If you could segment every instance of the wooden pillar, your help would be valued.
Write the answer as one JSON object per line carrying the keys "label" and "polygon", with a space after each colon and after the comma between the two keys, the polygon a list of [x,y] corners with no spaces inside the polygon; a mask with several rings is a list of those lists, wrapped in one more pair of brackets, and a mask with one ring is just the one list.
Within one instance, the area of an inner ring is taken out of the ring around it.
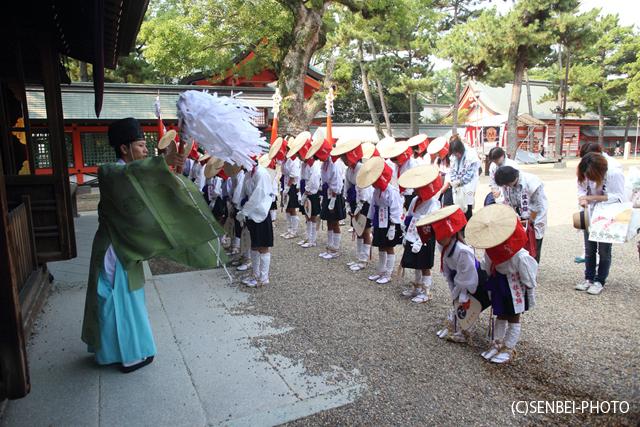
{"label": "wooden pillar", "polygon": [[64,259],[75,258],[77,254],[71,202],[68,168],[68,160],[66,151],[60,83],[58,53],[54,45],[55,41],[47,33],[41,32],[39,36],[40,57],[43,71],[42,80],[45,97],[47,123],[49,135],[52,170],[54,177],[56,196],[56,206],[61,248]]}
{"label": "wooden pillar", "polygon": [[72,133],[72,144],[74,156],[74,169],[76,170],[77,184],[83,184],[84,180],[82,170],[84,166],[82,154],[81,140],[80,131],[77,123],[74,123]]}

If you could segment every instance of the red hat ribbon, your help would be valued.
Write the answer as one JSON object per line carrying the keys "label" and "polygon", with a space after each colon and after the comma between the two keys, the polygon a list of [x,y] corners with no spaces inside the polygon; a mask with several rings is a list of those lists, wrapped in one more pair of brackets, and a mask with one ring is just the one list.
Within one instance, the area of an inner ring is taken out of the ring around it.
{"label": "red hat ribbon", "polygon": [[298,152],[300,156],[304,159],[308,151],[312,144],[312,140],[308,138],[304,145],[300,148]]}
{"label": "red hat ribbon", "polygon": [[395,158],[397,159],[399,164],[401,165],[403,164],[411,158],[413,154],[412,149],[412,147],[408,147],[407,150]]}
{"label": "red hat ribbon", "polygon": [[421,199],[425,201],[431,199],[436,193],[442,189],[443,185],[442,180],[439,174],[434,181],[425,186],[418,188],[417,191]]}
{"label": "red hat ribbon", "polygon": [[392,177],[393,173],[393,171],[391,167],[385,162],[383,171],[381,175],[373,184],[377,189],[378,187],[381,191],[385,191]]}
{"label": "red hat ribbon", "polygon": [[197,160],[199,156],[199,154],[197,150],[197,143],[194,141],[190,152],[188,156],[190,158],[194,160]]}
{"label": "red hat ribbon", "polygon": [[358,145],[357,147],[349,152],[345,153],[350,162],[353,164],[357,163],[361,158],[362,160],[363,154],[362,145]]}
{"label": "red hat ribbon", "polygon": [[452,236],[462,229],[467,223],[466,217],[460,208],[452,214],[446,218],[431,224],[432,228],[437,240],[441,240],[448,237]]}
{"label": "red hat ribbon", "polygon": [[321,161],[326,162],[329,157],[331,152],[333,148],[331,142],[326,139],[324,139],[323,143],[320,149],[316,152],[315,156],[317,156]]}
{"label": "red hat ribbon", "polygon": [[496,266],[505,262],[512,258],[518,251],[524,247],[528,240],[527,235],[520,221],[518,220],[516,228],[512,236],[504,242],[492,248],[485,249],[486,254],[488,255],[492,262],[492,272],[495,271],[495,266]]}
{"label": "red hat ribbon", "polygon": [[449,151],[449,142],[445,142],[445,144],[443,148],[439,151],[438,152],[442,157],[446,156]]}
{"label": "red hat ribbon", "polygon": [[316,160],[312,157],[310,158],[304,161],[306,161],[306,162],[309,167],[313,166],[313,165],[315,161]]}

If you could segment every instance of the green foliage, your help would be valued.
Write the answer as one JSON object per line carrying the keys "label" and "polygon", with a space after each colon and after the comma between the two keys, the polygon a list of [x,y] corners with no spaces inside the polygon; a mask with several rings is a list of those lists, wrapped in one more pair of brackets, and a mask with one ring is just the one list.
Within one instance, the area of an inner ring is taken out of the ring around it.
{"label": "green foliage", "polygon": [[[458,111],[458,117],[457,121],[458,123],[462,123],[466,121],[468,117],[468,109],[462,109]],[[452,124],[452,120],[453,116],[450,116],[445,119],[442,123],[447,124]]]}

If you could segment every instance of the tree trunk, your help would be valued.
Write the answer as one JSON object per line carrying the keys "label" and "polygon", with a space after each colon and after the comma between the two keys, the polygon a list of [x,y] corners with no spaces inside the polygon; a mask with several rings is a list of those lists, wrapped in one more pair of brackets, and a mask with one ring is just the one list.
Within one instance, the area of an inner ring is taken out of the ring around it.
{"label": "tree trunk", "polygon": [[[560,135],[560,112],[556,113],[555,134],[555,158],[559,161],[562,157]],[[558,98],[558,104],[557,108],[560,109],[562,108],[563,78],[561,78],[559,83]],[[558,61],[560,74],[562,71],[562,47],[560,44],[559,48]]]}
{"label": "tree trunk", "polygon": [[[281,109],[278,120],[278,136],[291,135],[295,136],[308,129],[310,123],[324,105],[324,97],[318,92],[306,101],[304,97],[305,82],[311,57],[326,41],[326,35],[322,27],[322,14],[317,10],[308,8],[302,3],[290,7],[294,17],[295,26],[292,31],[292,42],[283,61],[282,69],[279,74],[278,86],[282,97]],[[333,84],[332,75],[335,64],[336,58],[331,58],[327,66],[323,88],[327,89]]]}
{"label": "tree trunk", "polygon": [[384,139],[384,134],[382,131],[373,99],[369,88],[368,81],[362,47],[362,44],[360,40],[358,40],[358,49],[357,47],[358,61],[360,66],[362,79],[363,90],[368,107],[371,115],[371,119],[379,139]]}
{"label": "tree trunk", "polygon": [[79,61],[80,75],[80,81],[83,82],[87,82],[89,81],[88,76],[87,63],[82,61]]}
{"label": "tree trunk", "polygon": [[417,94],[409,94],[410,106],[410,136],[418,135],[419,131],[419,120],[417,116],[418,115],[417,106]]}
{"label": "tree trunk", "polygon": [[[392,131],[389,116],[383,91],[381,81],[378,75],[376,73],[376,82],[383,112],[385,119],[386,126],[387,130],[387,135],[392,137]],[[375,43],[371,43],[373,58],[375,62],[377,58],[376,54]]]}
{"label": "tree trunk", "polygon": [[461,87],[461,80],[462,78],[460,72],[456,76],[455,94],[454,97],[453,105],[452,128],[452,133],[454,136],[457,132],[457,122],[458,116],[459,102]]}
{"label": "tree trunk", "polygon": [[507,130],[508,139],[507,146],[507,153],[511,159],[515,159],[518,146],[518,126],[517,122],[519,105],[526,59],[528,47],[524,46],[519,46],[514,76],[514,80],[511,97],[508,115]]}
{"label": "tree trunk", "polygon": [[[533,118],[533,113],[531,93],[529,80],[527,71],[525,68],[524,75],[526,80],[528,107],[529,113]],[[534,139],[535,125],[533,129],[527,128],[529,135],[529,152],[535,152],[534,143]]]}
{"label": "tree trunk", "polygon": [[630,103],[630,108],[629,106],[630,113],[627,119],[624,136],[622,147],[623,153],[627,140],[628,142],[628,135],[629,129],[633,120],[633,117],[631,113],[633,112],[634,104],[633,99]]}
{"label": "tree trunk", "polygon": [[598,104],[599,124],[599,130],[598,143],[602,149],[603,148],[604,128],[604,123],[603,106],[603,102],[601,98]]}

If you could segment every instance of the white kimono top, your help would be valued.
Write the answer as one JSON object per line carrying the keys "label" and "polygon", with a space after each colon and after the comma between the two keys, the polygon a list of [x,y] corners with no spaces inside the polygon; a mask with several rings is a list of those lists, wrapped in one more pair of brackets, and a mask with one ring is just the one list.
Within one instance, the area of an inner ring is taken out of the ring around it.
{"label": "white kimono top", "polygon": [[357,186],[356,179],[357,175],[359,171],[362,166],[362,162],[358,161],[358,162],[347,168],[345,174],[345,182],[346,190],[349,190],[350,188],[354,188],[356,192],[356,202],[362,205],[366,202],[369,202],[372,196],[374,191],[372,186],[363,189]]}
{"label": "white kimono top", "polygon": [[205,184],[204,167],[201,163],[196,161],[191,167],[189,174],[189,178],[194,182],[197,188],[201,191]]}
{"label": "white kimono top", "polygon": [[467,146],[465,152],[461,159],[451,155],[450,159],[451,163],[450,172],[450,182],[459,181],[463,183],[467,197],[467,201],[468,205],[473,205],[474,203],[476,189],[479,181],[479,177],[478,173],[480,165],[480,161],[476,152],[473,148]]}
{"label": "white kimono top", "polygon": [[544,185],[536,175],[526,172],[520,171],[517,183],[512,187],[503,187],[505,196],[505,202],[517,212],[521,220],[529,219],[532,210],[539,213],[534,220],[534,224],[536,239],[543,239],[547,224],[548,201],[543,189]]}
{"label": "white kimono top", "polygon": [[[611,168],[611,163],[610,166],[601,185],[597,187],[595,182],[587,180],[582,183],[578,182],[578,196],[608,195],[608,199],[605,204],[628,201],[625,191],[625,179],[621,169]],[[589,201],[589,210],[590,218],[593,213],[596,201]]]}
{"label": "white kimono top", "polygon": [[[462,303],[469,301],[468,294],[472,294],[476,292],[478,284],[478,276],[475,263],[476,261],[473,248],[455,239],[450,245],[445,248],[438,244],[441,255],[442,263],[442,269],[441,273],[446,279],[450,289],[452,301],[457,299]],[[455,275],[451,274],[453,270],[457,273]],[[455,244],[455,249],[452,248]]]}
{"label": "white kimono top", "polygon": [[301,179],[305,179],[305,192],[309,194],[314,194],[318,193],[320,187],[321,175],[320,166],[320,162],[316,161],[310,167],[307,162],[303,162],[301,168]]}
{"label": "white kimono top", "polygon": [[325,163],[324,161],[321,167],[321,175],[322,183],[328,185],[327,196],[330,198],[335,197],[342,192],[344,184],[343,175],[343,163],[340,159],[334,163],[330,156]]}
{"label": "white kimono top", "polygon": [[282,164],[281,168],[281,172],[284,177],[284,184],[285,188],[289,188],[289,180],[292,179],[294,180],[293,185],[299,186],[301,167],[301,163],[300,159],[286,158]]}
{"label": "white kimono top", "polygon": [[403,203],[404,201],[397,188],[389,184],[385,190],[381,192],[379,188],[375,188],[370,202],[370,207],[367,216],[368,219],[374,221],[374,215],[376,215],[376,207],[378,207],[378,224],[377,228],[387,228],[390,222],[398,225],[401,222],[402,218]]}
{"label": "white kimono top", "polygon": [[241,209],[246,217],[257,223],[261,223],[267,218],[272,202],[271,189],[272,191],[271,177],[265,168],[258,164],[253,171],[246,173],[244,189],[244,197],[248,197],[248,200]]}
{"label": "white kimono top", "polygon": [[230,201],[236,205],[239,210],[241,206],[239,206],[243,196],[243,186],[245,178],[245,171],[241,170],[240,172],[233,177],[229,179],[230,183],[229,188]]}
{"label": "white kimono top", "polygon": [[[437,199],[433,198],[423,202],[419,197],[415,197],[412,201],[407,211],[406,216],[407,218],[412,217],[409,223],[406,227],[405,235],[403,241],[403,245],[407,242],[413,243],[417,241],[422,241],[419,235],[415,224],[423,217],[441,208],[440,203]],[[428,242],[422,242],[423,245]]]}
{"label": "white kimono top", "polygon": [[508,166],[512,167],[520,172],[521,168],[519,164],[513,160],[505,157],[502,164],[498,165],[492,162],[491,163],[489,169],[490,175],[489,173],[490,179],[490,187],[493,189],[498,189],[502,191],[501,187],[496,184],[495,179],[495,174],[498,168],[504,166]]}

